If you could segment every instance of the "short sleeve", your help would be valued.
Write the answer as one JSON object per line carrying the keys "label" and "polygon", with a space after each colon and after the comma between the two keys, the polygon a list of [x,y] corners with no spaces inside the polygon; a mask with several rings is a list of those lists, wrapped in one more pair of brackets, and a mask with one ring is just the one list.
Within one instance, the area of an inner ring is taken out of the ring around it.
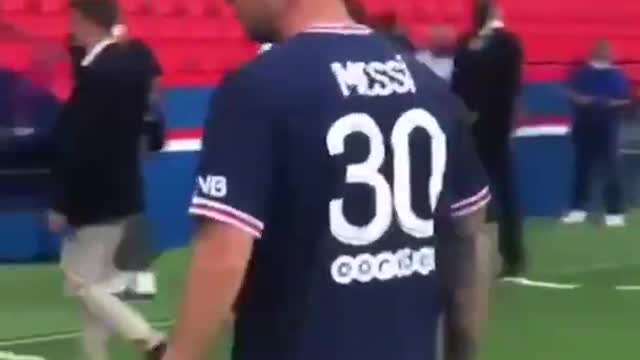
{"label": "short sleeve", "polygon": [[274,182],[274,133],[270,113],[263,104],[268,104],[263,95],[257,92],[254,80],[245,73],[239,73],[227,79],[218,92],[207,120],[200,161],[197,173],[194,193],[189,211],[192,215],[233,225],[257,238],[261,237],[265,221],[269,216],[269,203]]}
{"label": "short sleeve", "polygon": [[478,157],[472,140],[469,126],[466,123],[459,126],[458,133],[454,135],[452,140],[449,145],[449,157],[445,188],[449,206],[450,214],[454,217],[459,217],[468,215],[484,207],[490,201],[491,196],[485,171]]}

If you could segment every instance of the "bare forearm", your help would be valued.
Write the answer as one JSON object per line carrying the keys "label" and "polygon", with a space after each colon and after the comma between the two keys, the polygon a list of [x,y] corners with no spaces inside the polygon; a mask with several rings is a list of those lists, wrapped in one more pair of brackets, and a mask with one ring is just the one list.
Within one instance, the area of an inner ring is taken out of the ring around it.
{"label": "bare forearm", "polygon": [[211,343],[210,340],[217,335],[224,322],[228,317],[242,281],[242,272],[233,264],[216,264],[215,256],[205,256],[201,254],[194,257],[185,296],[176,328],[173,345],[171,350],[172,359],[187,360],[196,360],[203,359]]}
{"label": "bare forearm", "polygon": [[461,234],[463,250],[461,261],[461,267],[455,288],[454,288],[446,319],[447,337],[447,360],[468,360],[475,359],[484,328],[488,318],[489,292],[491,280],[491,252],[484,232],[469,233]]}

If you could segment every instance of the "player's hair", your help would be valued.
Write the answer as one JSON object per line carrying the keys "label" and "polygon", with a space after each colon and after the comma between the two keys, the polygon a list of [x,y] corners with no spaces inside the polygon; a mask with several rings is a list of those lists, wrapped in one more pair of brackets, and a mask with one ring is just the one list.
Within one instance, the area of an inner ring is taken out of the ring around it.
{"label": "player's hair", "polygon": [[72,0],[70,4],[71,9],[75,10],[95,24],[109,31],[118,23],[119,15],[119,10],[117,2],[114,0]]}

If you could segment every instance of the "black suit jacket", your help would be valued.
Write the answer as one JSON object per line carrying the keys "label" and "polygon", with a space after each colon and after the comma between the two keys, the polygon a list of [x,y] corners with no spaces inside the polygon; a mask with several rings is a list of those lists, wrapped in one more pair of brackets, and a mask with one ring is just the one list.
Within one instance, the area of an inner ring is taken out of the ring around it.
{"label": "black suit jacket", "polygon": [[53,208],[66,215],[73,226],[80,226],[105,222],[140,212],[144,209],[140,153],[139,154],[140,135],[143,129],[143,118],[148,106],[148,96],[152,73],[135,60],[121,44],[111,44],[102,51],[89,66],[78,68],[76,84],[69,99],[65,105],[55,130],[56,156],[54,171],[55,192]]}
{"label": "black suit jacket", "polygon": [[471,35],[464,36],[459,43],[455,54],[454,65],[454,71],[452,75],[452,89],[462,98],[469,109],[479,115],[473,126],[477,138],[488,143],[496,143],[505,144],[509,140],[516,104],[516,100],[521,91],[523,60],[523,51],[520,41],[516,35],[504,29],[494,29],[493,33],[481,38]]}

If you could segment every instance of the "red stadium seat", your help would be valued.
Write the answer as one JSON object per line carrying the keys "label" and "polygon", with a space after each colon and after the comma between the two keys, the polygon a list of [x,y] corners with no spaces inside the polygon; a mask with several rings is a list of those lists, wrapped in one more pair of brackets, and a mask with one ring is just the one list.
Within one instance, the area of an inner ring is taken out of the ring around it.
{"label": "red stadium seat", "polygon": [[0,2],[0,11],[23,11],[27,10],[29,4],[29,0],[3,0],[1,1]]}
{"label": "red stadium seat", "polygon": [[63,14],[50,14],[44,15],[33,13],[15,13],[8,16],[2,17],[2,21],[12,25],[21,30],[33,36],[46,38],[61,39],[65,38],[69,32],[68,27],[69,21],[67,16]]}
{"label": "red stadium seat", "polygon": [[438,8],[436,2],[432,0],[427,1],[406,1],[398,3],[398,11],[401,16],[410,19],[410,21],[428,23],[433,22],[437,17],[438,12],[437,11]]}
{"label": "red stadium seat", "polygon": [[182,16],[136,15],[138,16],[131,15],[127,18],[131,34],[136,37],[155,39],[182,39],[186,40],[195,39],[234,39],[237,41],[243,41],[243,32],[237,22],[227,19],[219,17],[194,17],[187,19]]}
{"label": "red stadium seat", "polygon": [[439,0],[438,13],[438,18],[448,22],[455,21],[461,21],[464,19],[467,12],[466,9],[466,1],[462,0]]}
{"label": "red stadium seat", "polygon": [[67,7],[68,5],[68,1],[66,0],[39,0],[39,6],[41,11],[45,13],[52,13],[64,11]]}
{"label": "red stadium seat", "polygon": [[211,16],[217,14],[217,8],[216,3],[212,0],[184,0],[183,6],[184,6],[188,15],[197,17],[206,16]]}
{"label": "red stadium seat", "polygon": [[16,71],[27,71],[31,65],[32,53],[32,47],[27,43],[23,41],[0,41],[0,68],[9,69]]}
{"label": "red stadium seat", "polygon": [[623,68],[626,74],[630,77],[636,82],[640,82],[640,62],[636,64],[632,64],[623,66]]}
{"label": "red stadium seat", "polygon": [[[186,81],[190,84],[208,84],[255,54],[255,45],[247,41],[243,31],[226,0],[118,0],[121,6],[132,35],[152,43],[157,48],[167,76],[172,81]],[[542,78],[560,76],[567,64],[586,57],[595,40],[603,36],[611,40],[617,59],[627,62],[640,61],[640,29],[637,24],[640,13],[640,1],[622,0],[608,0],[604,7],[601,0],[539,0],[534,3],[517,0],[501,0],[500,4],[504,9],[508,26],[522,38],[528,62],[536,64],[531,73]],[[412,40],[419,46],[427,42],[433,25],[448,24],[460,31],[470,23],[470,0],[360,0],[364,2],[367,15],[378,19],[395,16],[404,24]],[[30,36],[53,39],[62,41],[69,32],[67,12],[68,0],[0,0],[0,21],[14,26]],[[26,67],[27,56],[21,55],[26,50],[15,44],[0,41],[0,60],[7,62],[14,58],[18,67]],[[624,67],[632,77],[640,80],[640,65],[628,65]]]}
{"label": "red stadium seat", "polygon": [[151,2],[152,6],[152,11],[157,14],[164,15],[177,15],[182,13],[184,9],[182,6],[182,0],[154,0]]}
{"label": "red stadium seat", "polygon": [[154,0],[118,0],[121,8],[125,14],[136,14],[145,13],[149,12],[150,2]]}
{"label": "red stadium seat", "polygon": [[227,0],[212,0],[212,6],[217,16],[226,17],[234,17],[234,13],[232,9],[229,5]]}

